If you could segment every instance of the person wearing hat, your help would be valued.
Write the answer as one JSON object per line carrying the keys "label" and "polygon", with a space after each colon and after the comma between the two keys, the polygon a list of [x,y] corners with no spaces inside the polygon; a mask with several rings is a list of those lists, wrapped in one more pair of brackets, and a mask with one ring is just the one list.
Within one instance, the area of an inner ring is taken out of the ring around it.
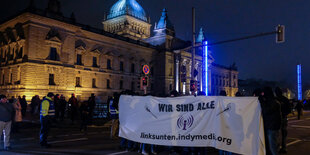
{"label": "person wearing hat", "polygon": [[4,95],[0,95],[0,136],[1,138],[3,132],[4,134],[4,148],[5,150],[9,150],[11,149],[9,139],[10,141],[10,137],[11,127],[12,121],[14,117],[14,108],[12,104],[8,102],[7,97]]}
{"label": "person wearing hat", "polygon": [[53,99],[54,101],[54,94],[51,92],[50,91],[42,102],[41,104],[40,115],[41,128],[40,131],[40,144],[42,147],[46,147],[46,148],[50,147],[50,144],[47,143],[47,139],[49,130],[50,128],[51,122],[53,118],[55,115],[55,109]]}

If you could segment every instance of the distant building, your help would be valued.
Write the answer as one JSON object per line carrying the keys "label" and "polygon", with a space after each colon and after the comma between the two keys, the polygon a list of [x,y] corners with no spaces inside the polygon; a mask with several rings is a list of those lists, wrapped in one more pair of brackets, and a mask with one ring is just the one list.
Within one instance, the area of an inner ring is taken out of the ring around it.
{"label": "distant building", "polygon": [[274,91],[276,87],[280,87],[282,89],[283,95],[289,99],[291,99],[295,98],[295,93],[289,88],[285,82],[270,81],[266,80],[258,79],[249,79],[243,80],[239,79],[239,90],[242,95],[248,96],[252,96],[255,89],[259,88],[262,89],[265,87],[269,87],[273,88]]}
{"label": "distant building", "polygon": [[309,100],[310,98],[310,90],[306,90],[305,93],[305,99]]}
{"label": "distant building", "polygon": [[[143,8],[134,0],[119,0],[112,7],[103,22],[103,29],[98,29],[85,25],[77,23],[73,13],[69,18],[63,16],[60,9],[60,2],[56,0],[49,0],[48,7],[44,10],[36,8],[32,4],[20,14],[6,21],[0,25],[0,93],[12,96],[26,95],[28,100],[34,95],[44,96],[49,92],[63,94],[68,97],[74,92],[81,99],[86,99],[93,93],[105,100],[115,92],[126,90],[131,90],[138,93],[143,94],[144,90],[140,87],[140,79],[145,75],[141,72],[143,65],[149,65],[150,73],[146,93],[163,96],[176,89],[185,94],[189,94],[189,85],[191,77],[191,51],[187,48],[191,46],[191,42],[181,40],[175,37],[174,27],[168,18],[167,10],[163,10],[160,20],[154,26],[154,36],[151,36],[151,23]],[[210,53],[208,62],[210,70],[208,76],[213,78],[209,83],[211,94],[217,95],[220,90],[224,90],[232,97],[238,90],[238,72],[236,67],[225,67],[215,64],[213,58]],[[201,55],[198,48],[195,67],[197,73],[196,80],[201,81]],[[202,32],[199,37],[204,37]]]}

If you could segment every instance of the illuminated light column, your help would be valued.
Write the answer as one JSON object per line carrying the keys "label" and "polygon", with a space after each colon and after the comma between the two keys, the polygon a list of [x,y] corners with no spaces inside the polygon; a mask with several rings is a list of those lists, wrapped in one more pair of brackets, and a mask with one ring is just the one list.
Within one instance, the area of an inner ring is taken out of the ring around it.
{"label": "illuminated light column", "polygon": [[203,58],[202,63],[202,91],[204,91],[208,97],[208,48],[207,43],[208,45],[207,41],[203,41],[203,45],[202,60]]}
{"label": "illuminated light column", "polygon": [[175,79],[176,77],[175,81],[175,85],[176,91],[180,92],[179,91],[179,78],[180,74],[179,73],[179,61],[180,60],[176,59],[175,70]]}
{"label": "illuminated light column", "polygon": [[202,88],[202,66],[201,68],[201,73],[199,70],[200,74],[199,79],[200,83],[200,87],[199,90],[202,91],[203,91]]}
{"label": "illuminated light column", "polygon": [[298,94],[298,100],[302,100],[302,87],[301,72],[301,64],[298,64],[297,67],[297,80]]}

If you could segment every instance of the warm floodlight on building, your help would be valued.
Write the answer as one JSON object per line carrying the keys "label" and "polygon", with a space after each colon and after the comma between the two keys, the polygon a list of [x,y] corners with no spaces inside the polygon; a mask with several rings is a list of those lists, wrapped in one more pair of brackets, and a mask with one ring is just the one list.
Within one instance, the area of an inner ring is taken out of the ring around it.
{"label": "warm floodlight on building", "polygon": [[297,80],[298,94],[298,100],[302,100],[302,87],[301,72],[301,64],[298,64],[297,67]]}
{"label": "warm floodlight on building", "polygon": [[202,66],[203,64],[202,69],[202,91],[204,91],[208,97],[208,47],[207,43],[208,45],[207,41],[203,41],[202,44],[203,42],[203,47],[202,58],[203,59],[202,62],[203,60]]}

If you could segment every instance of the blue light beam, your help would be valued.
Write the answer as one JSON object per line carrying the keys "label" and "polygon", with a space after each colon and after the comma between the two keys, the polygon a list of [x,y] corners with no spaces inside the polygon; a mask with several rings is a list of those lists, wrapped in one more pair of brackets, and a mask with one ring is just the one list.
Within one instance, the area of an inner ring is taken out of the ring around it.
{"label": "blue light beam", "polygon": [[298,100],[302,100],[302,86],[301,71],[301,64],[298,64],[297,67],[297,80],[298,94]]}
{"label": "blue light beam", "polygon": [[202,74],[202,92],[203,90],[206,94],[207,97],[208,95],[208,47],[207,43],[208,45],[207,41],[203,41],[203,50],[202,54],[203,58],[201,59],[203,59]]}

